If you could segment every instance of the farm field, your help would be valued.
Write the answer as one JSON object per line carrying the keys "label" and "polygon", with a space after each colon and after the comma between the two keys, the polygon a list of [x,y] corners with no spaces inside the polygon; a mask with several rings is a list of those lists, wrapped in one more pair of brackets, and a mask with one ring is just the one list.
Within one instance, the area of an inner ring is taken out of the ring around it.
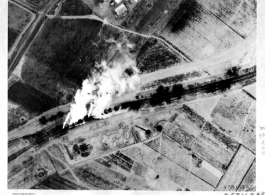
{"label": "farm field", "polygon": [[[16,177],[13,177],[10,182],[8,186],[9,189],[15,188],[17,189],[30,188],[37,184],[38,182],[47,177],[55,173],[56,171],[50,158],[48,153],[44,151],[42,151],[34,156],[30,155],[23,159],[20,159],[21,161],[14,162],[12,166],[10,165],[9,171],[10,169],[11,173],[13,171],[17,171],[18,167],[19,166],[20,166],[20,170]],[[27,179],[24,179],[24,176],[27,176]],[[21,164],[22,160],[24,160],[21,167]]]}
{"label": "farm field", "polygon": [[194,0],[190,2],[181,5],[185,7],[188,6],[188,8],[180,17],[178,13],[174,16],[173,16],[164,29],[161,34],[164,38],[172,43],[181,50],[189,57],[194,60],[204,59],[208,57],[229,49],[231,48],[244,39],[238,35],[225,24],[198,2]]}
{"label": "farm field", "polygon": [[232,183],[235,185],[233,186],[239,186],[240,182],[240,179],[243,178],[246,173],[251,165],[255,158],[255,156],[248,150],[242,146],[241,145],[238,152],[233,160],[224,177],[218,185],[216,190],[219,191],[225,190],[229,191],[233,191],[236,189],[228,189],[230,188],[226,187]]}
{"label": "farm field", "polygon": [[162,44],[155,40],[148,40],[143,47],[143,48],[147,47],[148,49],[144,52],[140,54],[144,57],[142,57],[141,61],[139,61],[137,65],[141,72],[147,73],[150,72],[164,68],[165,68],[179,64],[185,62],[185,60],[180,56],[173,51],[168,49]]}
{"label": "farm field", "polygon": [[238,191],[255,191],[256,187],[255,185],[256,179],[256,160],[255,160],[248,171],[245,177],[238,188]]}
{"label": "farm field", "polygon": [[159,146],[158,151],[159,152],[164,155],[168,158],[175,162],[179,165],[185,169],[190,171],[192,173],[198,177],[203,179],[205,181],[211,185],[215,187],[223,174],[223,173],[214,167],[206,161],[201,159],[194,155],[190,155],[188,150],[184,148],[183,148],[176,142],[170,138],[165,135],[162,135],[161,139],[161,146]]}
{"label": "farm field", "polygon": [[[134,189],[159,190],[193,190],[198,191],[218,189],[225,185],[228,176],[233,172],[239,174],[237,170],[244,169],[240,174],[245,183],[253,181],[253,167],[245,177],[243,173],[246,173],[255,158],[254,154],[231,138],[200,115],[186,105],[170,108],[163,106],[152,111],[152,109],[141,111],[141,115],[134,113],[129,114],[125,113],[110,119],[106,119],[89,123],[85,126],[78,127],[69,134],[64,136],[57,141],[46,147],[54,167],[64,179],[59,179],[54,187],[59,186],[63,187],[65,182],[69,181],[74,182],[70,185],[75,189],[79,189],[76,178],[89,189],[117,189],[130,190]],[[142,129],[151,129],[152,135],[149,139],[144,134]],[[158,125],[162,125],[163,133],[159,133],[154,127]],[[50,179],[45,179],[45,186],[52,187]],[[72,168],[71,175],[65,168],[70,164]],[[240,167],[238,168],[239,159],[246,159],[247,156],[250,160],[240,161]],[[238,185],[236,176],[231,184]],[[15,165],[13,169],[19,170],[22,168]],[[247,120],[246,125],[251,125],[251,121]],[[43,189],[43,186],[38,186],[39,189]],[[232,165],[228,164],[232,159]]]}
{"label": "farm field", "polygon": [[256,84],[252,84],[254,85],[250,85],[245,88],[244,89],[244,90],[255,98],[256,98]]}
{"label": "farm field", "polygon": [[58,106],[58,104],[56,100],[48,96],[37,90],[31,86],[22,82],[23,81],[18,81],[9,88],[8,93],[8,99],[20,105],[25,110],[29,113],[33,115],[37,115],[50,109],[56,106]]}
{"label": "farm field", "polygon": [[255,153],[256,149],[256,102],[254,102],[250,109],[250,110],[246,119],[245,120],[245,124],[244,129],[243,127],[240,137],[241,141],[242,139],[242,144],[247,148],[253,152]]}
{"label": "farm field", "polygon": [[153,4],[151,10],[149,10],[135,27],[135,31],[147,34],[155,34],[153,33],[159,34],[165,26],[167,22],[172,15],[173,13],[183,1],[183,0],[178,1],[162,0],[156,0]]}
{"label": "farm field", "polygon": [[[191,174],[190,173],[189,177],[185,177],[186,173],[187,175],[186,170],[182,168],[178,165],[172,161],[166,158],[148,147],[144,145],[139,145],[141,146],[126,149],[121,151],[123,153],[141,164],[152,170],[148,170],[146,174],[150,174],[150,177],[157,175],[157,174],[166,179],[168,179],[172,181],[177,184],[180,188],[187,188],[191,190],[202,191],[207,190],[211,190],[213,189],[210,185]],[[156,187],[155,183],[158,181],[154,181],[153,186],[154,187]],[[164,162],[167,166],[163,166]],[[178,175],[178,177],[175,176]]]}
{"label": "farm field", "polygon": [[256,154],[256,59],[256,0],[235,0],[227,2],[222,0],[30,0],[9,0],[8,27],[9,40],[8,79],[8,175],[8,189],[64,190],[137,190],[160,191],[238,191],[256,190]]}
{"label": "farm field", "polygon": [[210,118],[210,115],[215,106],[218,101],[220,97],[218,96],[214,96],[216,97],[208,98],[192,102],[187,104],[187,105],[195,111],[202,116],[207,119],[208,118]]}
{"label": "farm field", "polygon": [[221,1],[199,0],[197,1],[202,4],[215,15],[223,21],[234,30],[241,36],[245,38],[248,38],[256,28],[256,18],[257,16],[255,11],[256,9],[256,0],[246,1],[242,1],[238,0],[227,2]]}
{"label": "farm field", "polygon": [[[213,166],[220,170],[222,170],[224,166],[227,166],[232,157],[235,152],[238,145],[236,141],[228,137],[220,130],[215,127],[209,122],[199,115],[192,109],[184,105],[184,106],[176,110],[178,115],[175,120],[173,124],[169,125],[165,130],[164,133],[173,139],[177,142],[182,146],[193,151],[195,155],[206,160],[208,162]],[[211,144],[211,148],[206,147]]]}
{"label": "farm field", "polygon": [[239,137],[242,130],[244,126],[244,122],[251,106],[254,102],[254,100],[248,95],[242,91],[238,91],[225,96],[221,97],[219,101],[216,105],[211,114],[212,119],[213,117],[213,122],[218,125],[221,129],[232,137],[236,139]]}

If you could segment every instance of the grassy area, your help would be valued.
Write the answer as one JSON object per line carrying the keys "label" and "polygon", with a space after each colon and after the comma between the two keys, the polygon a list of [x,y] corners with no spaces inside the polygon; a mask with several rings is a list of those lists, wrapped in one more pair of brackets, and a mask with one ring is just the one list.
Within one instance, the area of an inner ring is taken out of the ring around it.
{"label": "grassy area", "polygon": [[31,117],[27,112],[20,107],[10,107],[9,105],[8,110],[8,131],[10,131],[26,123]]}
{"label": "grassy area", "polygon": [[31,17],[32,17],[31,13],[25,10],[19,6],[15,4],[11,3],[8,3],[8,26],[13,29],[17,30],[21,32],[30,21]]}
{"label": "grassy area", "polygon": [[8,3],[8,50],[10,50],[13,45],[21,32],[22,32],[29,23],[31,19],[32,16],[30,12],[28,12],[15,4],[11,3]]}
{"label": "grassy area", "polygon": [[199,19],[200,17],[200,5],[196,2],[198,1],[193,0],[193,1],[186,2],[180,5],[179,9],[174,15],[169,22],[168,25],[171,26],[171,32],[174,33],[178,33],[178,32],[183,30],[186,26],[188,26],[190,22],[193,22]]}
{"label": "grassy area", "polygon": [[129,14],[126,18],[121,25],[123,27],[129,29],[135,30],[135,28],[137,25],[146,14],[148,11],[152,9],[153,5],[156,0],[140,0],[142,1],[138,2],[134,9]]}
{"label": "grassy area", "polygon": [[26,58],[21,71],[21,78],[28,84],[32,86],[38,90],[51,97],[56,99],[60,104],[64,104],[70,102],[75,92],[76,86],[72,83],[66,80],[67,79],[62,79],[56,74],[46,65],[38,62],[32,58]]}
{"label": "grassy area", "polygon": [[80,85],[87,76],[90,70],[94,65],[95,60],[99,60],[103,57],[100,54],[104,55],[104,48],[96,45],[100,40],[100,37],[97,35],[100,29],[102,24],[100,22],[88,20],[66,20],[54,19],[48,21],[45,25],[41,32],[34,42],[29,50],[28,55],[36,60],[40,63],[46,64],[53,72],[59,75],[61,79],[66,78]]}
{"label": "grassy area", "polygon": [[8,99],[20,105],[24,109],[31,114],[36,114],[36,115],[46,111],[52,108],[57,106],[58,104],[56,100],[48,96],[37,90],[31,86],[20,81],[18,81],[9,88],[8,93]]}
{"label": "grassy area", "polygon": [[165,39],[174,45],[192,60],[192,61],[206,59],[210,57],[218,54],[234,47],[244,40],[235,32],[221,20],[213,14],[212,14],[211,10],[208,10],[202,5],[195,0],[191,1],[184,1],[180,4],[179,8],[171,18],[164,29],[161,34]]}
{"label": "grassy area", "polygon": [[27,2],[35,6],[39,9],[40,9],[44,6],[50,1],[48,0],[26,0]]}
{"label": "grassy area", "polygon": [[16,40],[19,35],[19,32],[17,30],[10,28],[8,28],[8,50],[10,50],[13,45],[14,44]]}
{"label": "grassy area", "polygon": [[151,20],[154,24],[155,23],[154,19],[156,19],[156,17],[155,16],[160,14],[160,12],[163,12],[164,8],[168,3],[168,1],[166,0],[157,0],[154,4],[151,10],[148,12],[147,13],[137,25],[136,27],[135,27],[138,32],[142,32],[142,30]]}
{"label": "grassy area", "polygon": [[177,55],[160,43],[155,40],[151,39],[149,39],[142,48],[142,52],[139,52],[139,54],[137,60],[137,65],[139,69],[143,72],[152,72],[160,69],[169,67],[177,63],[179,63],[183,61],[181,57]]}
{"label": "grassy area", "polygon": [[83,0],[65,0],[65,1],[62,5],[60,12],[60,15],[88,15],[92,14],[92,10],[90,9],[88,5],[83,2],[81,1]]}
{"label": "grassy area", "polygon": [[60,79],[66,79],[80,86],[85,78],[91,74],[91,70],[94,68],[95,62],[100,62],[107,58],[107,52],[111,43],[104,41],[109,38],[118,39],[123,35],[121,33],[110,28],[102,27],[102,23],[97,21],[89,20],[70,20],[52,19],[47,22],[42,30],[29,49],[27,55],[37,61],[38,63],[47,65],[52,72],[60,77]]}

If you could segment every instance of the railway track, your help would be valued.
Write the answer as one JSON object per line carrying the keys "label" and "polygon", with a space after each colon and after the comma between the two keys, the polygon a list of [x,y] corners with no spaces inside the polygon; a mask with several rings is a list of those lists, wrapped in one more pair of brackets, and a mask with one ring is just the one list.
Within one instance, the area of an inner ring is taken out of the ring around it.
{"label": "railway track", "polygon": [[[59,135],[60,137],[60,132],[52,132],[53,130],[55,131],[58,129],[56,128],[61,128],[63,124],[63,119],[60,119],[50,126],[43,129],[42,132],[45,134],[47,134],[47,136],[43,136],[39,139],[35,141],[28,146],[9,156],[8,157],[8,162],[9,162],[15,159],[20,155],[27,151],[33,147],[39,145],[44,145],[52,139],[56,139]],[[35,133],[36,134],[40,132]]]}
{"label": "railway track", "polygon": [[[50,126],[43,129],[42,132],[44,132],[48,135],[44,137],[41,137],[41,139],[37,140],[30,145],[14,154],[8,157],[8,162],[9,162],[17,158],[17,157],[31,148],[37,145],[44,145],[52,139],[53,139],[57,138],[61,136],[56,130],[58,130],[57,127],[60,128],[63,124],[63,119],[61,119],[57,121],[57,122]],[[191,95],[199,93],[204,93],[208,91],[209,89],[215,85],[216,85],[221,81],[214,81],[214,82],[203,84],[205,85],[196,86],[190,89],[186,89],[184,92],[184,95]],[[228,81],[232,84],[236,84],[245,81],[246,84],[248,80],[249,81],[254,80],[256,76],[256,72],[255,70],[242,75],[238,75],[240,76],[232,77],[225,80]],[[149,104],[150,96],[149,97],[142,99],[134,101],[134,102],[138,102],[144,104]],[[173,98],[173,102],[174,101],[174,97],[172,96],[167,96]],[[162,100],[166,97],[161,97]],[[182,98],[180,99],[175,99],[177,100],[181,100]],[[185,102],[184,98],[183,99]],[[55,132],[52,131],[54,130]]]}
{"label": "railway track", "polygon": [[[237,76],[233,77],[227,78],[223,80],[214,81],[206,83],[199,84],[192,86],[192,88],[185,89],[183,94],[182,97],[186,95],[191,95],[199,93],[210,93],[209,91],[212,87],[217,86],[220,82],[225,81],[231,84],[232,85],[241,83],[243,81],[249,81],[250,83],[240,84],[243,86],[245,86],[251,83],[253,82],[250,80],[255,80],[256,76],[256,70],[253,71],[249,72],[248,72],[242,75]],[[137,101],[142,101],[142,103],[148,103],[149,100],[152,94],[155,93],[156,89],[154,89],[147,92],[148,95],[142,94],[138,94],[138,96],[141,96],[146,97]],[[174,96],[172,95],[167,95],[169,96],[164,96],[158,99],[164,99],[168,97],[169,98],[174,98]],[[178,99],[180,100],[184,99],[182,98]],[[218,91],[218,90],[219,89],[215,90]]]}
{"label": "railway track", "polygon": [[[239,83],[245,80],[252,79],[256,77],[256,71],[248,73],[247,74],[236,77],[229,78],[224,81],[226,81],[230,82],[232,85],[235,84]],[[185,93],[186,94],[191,94],[197,92],[208,92],[206,91],[212,87],[212,86],[216,86],[220,81],[216,81],[216,82],[207,83],[206,85],[196,87],[192,89],[187,90]]]}

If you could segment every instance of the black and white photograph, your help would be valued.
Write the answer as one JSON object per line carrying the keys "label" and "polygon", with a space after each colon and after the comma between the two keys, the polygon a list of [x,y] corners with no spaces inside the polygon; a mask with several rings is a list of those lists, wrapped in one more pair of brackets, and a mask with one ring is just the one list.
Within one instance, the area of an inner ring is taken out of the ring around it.
{"label": "black and white photograph", "polygon": [[[24,190],[28,193],[36,191],[36,195],[44,191],[48,194],[54,190],[71,190],[89,192],[94,190],[145,191],[208,191],[257,193],[256,176],[257,172],[265,176],[256,166],[259,156],[265,157],[265,126],[256,124],[257,114],[256,110],[265,108],[256,105],[257,83],[257,72],[265,79],[264,63],[263,73],[257,71],[257,52],[257,0],[7,0],[6,58],[0,60],[5,61],[7,97],[4,113],[7,117],[6,131],[7,135],[3,150],[7,150],[7,155],[2,156],[3,161],[7,161],[6,185],[8,190]],[[259,97],[260,101],[265,102],[265,97]]]}

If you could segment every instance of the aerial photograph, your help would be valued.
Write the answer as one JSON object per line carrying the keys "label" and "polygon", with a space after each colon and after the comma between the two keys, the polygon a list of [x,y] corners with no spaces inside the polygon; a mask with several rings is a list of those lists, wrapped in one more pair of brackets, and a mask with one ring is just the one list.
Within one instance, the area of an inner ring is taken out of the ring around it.
{"label": "aerial photograph", "polygon": [[7,183],[8,189],[60,190],[134,190],[159,191],[256,191],[256,44],[257,0],[56,0],[8,0],[8,158],[8,166]]}

